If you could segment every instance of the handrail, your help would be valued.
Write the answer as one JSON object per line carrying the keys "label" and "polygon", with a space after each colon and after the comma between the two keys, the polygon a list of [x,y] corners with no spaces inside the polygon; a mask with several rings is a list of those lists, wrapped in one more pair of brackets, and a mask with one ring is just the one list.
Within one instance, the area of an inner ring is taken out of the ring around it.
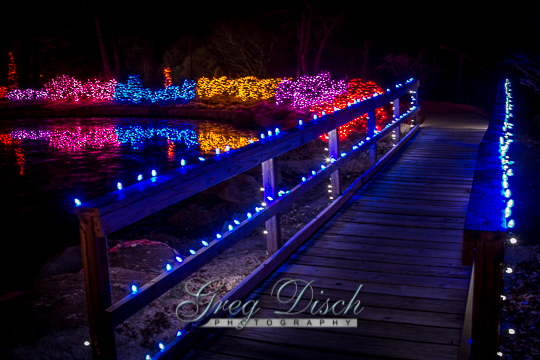
{"label": "handrail", "polygon": [[[125,188],[86,202],[75,208],[75,212],[80,208],[92,208],[99,209],[103,228],[105,234],[115,231],[216,184],[317,138],[341,126],[370,111],[383,106],[417,88],[419,81],[415,81],[398,88],[359,103],[345,110],[339,111],[279,133],[243,147],[208,159],[206,161],[181,167],[168,173],[145,180]],[[159,202],[155,199],[160,196]]]}
{"label": "handrail", "polygon": [[[279,224],[279,213],[302,195],[319,183],[331,177],[335,196],[340,195],[339,176],[338,170],[365,150],[370,151],[370,177],[391,157],[387,155],[377,163],[376,142],[392,132],[396,147],[391,151],[391,156],[412,136],[407,136],[400,143],[399,126],[412,117],[416,119],[418,111],[416,91],[419,85],[418,81],[410,81],[393,89],[352,105],[345,109],[309,122],[231,152],[208,159],[204,162],[186,166],[163,175],[157,176],[85,203],[73,209],[79,218],[80,232],[93,359],[116,359],[116,348],[113,329],[245,236],[266,222],[268,248],[270,256],[282,247]],[[107,240],[106,235],[233,176],[260,164],[263,164],[263,182],[266,197],[271,199],[268,204],[229,231],[216,236],[215,240],[203,243],[203,248],[191,251],[192,255],[169,266],[166,271],[136,291],[113,305],[111,299]],[[275,184],[276,168],[275,157],[315,139],[325,133],[329,133],[329,143],[330,155],[334,157],[330,163],[306,178],[286,194],[279,197]],[[368,137],[353,147],[349,153],[338,154],[337,128],[364,114],[368,113]],[[375,110],[388,103],[394,103],[394,119],[380,131],[375,131]],[[412,93],[413,103],[410,110],[400,115],[399,108],[399,97]],[[345,199],[340,196],[339,204]]]}
{"label": "handrail", "polygon": [[502,281],[502,262],[504,258],[504,245],[507,239],[507,230],[513,227],[514,222],[511,218],[511,209],[514,201],[510,199],[511,193],[508,187],[508,176],[512,175],[511,164],[506,155],[508,148],[512,141],[512,135],[509,131],[513,126],[510,122],[512,106],[511,102],[510,83],[508,79],[499,81],[493,114],[483,139],[479,146],[477,162],[465,220],[462,256],[462,265],[474,265],[474,281],[472,301],[472,318],[471,359],[495,359],[498,347],[499,327],[501,307]]}

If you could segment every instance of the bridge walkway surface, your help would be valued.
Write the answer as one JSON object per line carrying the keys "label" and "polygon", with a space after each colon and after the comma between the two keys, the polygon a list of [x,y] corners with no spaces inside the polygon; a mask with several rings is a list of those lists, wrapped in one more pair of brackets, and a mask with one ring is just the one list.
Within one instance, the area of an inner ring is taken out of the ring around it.
{"label": "bridge walkway surface", "polygon": [[[261,284],[248,299],[259,300],[260,310],[252,318],[311,318],[318,322],[326,316],[311,314],[309,310],[297,315],[275,315],[274,310],[286,311],[290,306],[281,304],[271,294],[274,284],[284,278],[300,279],[313,282],[314,300],[320,300],[318,307],[329,298],[331,305],[340,299],[348,303],[362,284],[356,298],[361,301],[362,310],[357,316],[350,310],[347,315],[336,316],[330,313],[327,318],[358,318],[358,326],[354,328],[274,328],[214,329],[186,355],[186,359],[458,359],[472,267],[461,265],[463,228],[478,149],[488,121],[468,110],[451,105],[429,103],[422,106],[427,119],[418,133],[372,180],[362,186],[344,207]],[[308,304],[309,292],[297,309],[301,310]],[[283,292],[291,298],[294,287],[288,286]]]}

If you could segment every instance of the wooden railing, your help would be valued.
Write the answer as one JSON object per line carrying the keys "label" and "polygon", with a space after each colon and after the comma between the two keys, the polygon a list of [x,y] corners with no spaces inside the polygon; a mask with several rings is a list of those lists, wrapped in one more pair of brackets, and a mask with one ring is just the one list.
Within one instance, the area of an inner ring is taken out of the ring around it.
{"label": "wooden railing", "polygon": [[[262,265],[227,296],[240,298],[274,269],[349,199],[355,191],[375,173],[418,131],[417,116],[417,90],[420,82],[412,80],[382,94],[366,99],[334,113],[262,139],[257,142],[209,159],[201,163],[182,167],[169,173],[146,180],[85,203],[74,209],[80,221],[80,234],[88,309],[88,315],[93,359],[116,359],[114,328],[186,278],[235,243],[265,223],[267,232],[267,246],[270,257]],[[269,200],[263,210],[255,213],[226,233],[221,234],[190,256],[174,264],[166,271],[133,293],[112,305],[109,272],[107,235],[220,182],[254,167],[262,163],[264,198]],[[276,182],[277,172],[275,157],[314,140],[325,133],[329,134],[329,154],[331,162],[314,172],[298,185],[285,194],[279,194]],[[330,176],[334,200],[325,210],[283,245],[281,237],[279,213],[320,182],[326,181]],[[339,152],[338,128],[366,113],[368,114],[368,137],[346,154]],[[369,150],[370,169],[342,193],[338,171],[365,150]],[[375,110],[393,102],[394,112],[393,120],[378,133],[375,128]],[[377,162],[377,141],[393,132],[394,147]],[[399,98],[409,94],[412,99],[411,108],[400,115]],[[177,348],[178,338],[152,359],[163,358],[173,353],[170,349]],[[404,138],[400,140],[400,125],[409,120],[415,125]]]}
{"label": "wooden railing", "polygon": [[502,264],[504,257],[504,246],[507,239],[507,228],[513,227],[511,216],[507,217],[513,203],[510,198],[510,190],[508,190],[508,176],[511,164],[506,157],[506,152],[512,140],[511,127],[511,106],[510,83],[506,80],[500,80],[497,90],[496,102],[489,126],[479,146],[477,162],[465,222],[462,261],[462,265],[473,265],[470,302],[471,316],[466,318],[464,331],[470,334],[471,344],[470,353],[471,359],[497,359],[503,274]]}

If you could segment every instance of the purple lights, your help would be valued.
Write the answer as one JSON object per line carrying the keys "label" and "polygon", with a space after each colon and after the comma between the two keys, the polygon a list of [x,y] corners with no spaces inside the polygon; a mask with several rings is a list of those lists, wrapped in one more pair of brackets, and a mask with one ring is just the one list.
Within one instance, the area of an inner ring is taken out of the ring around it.
{"label": "purple lights", "polygon": [[316,104],[324,102],[331,102],[337,96],[347,91],[347,83],[343,80],[332,80],[329,72],[323,72],[315,76],[303,76],[293,80],[285,80],[278,85],[275,96],[277,105],[288,101],[293,107],[301,109],[309,108]]}

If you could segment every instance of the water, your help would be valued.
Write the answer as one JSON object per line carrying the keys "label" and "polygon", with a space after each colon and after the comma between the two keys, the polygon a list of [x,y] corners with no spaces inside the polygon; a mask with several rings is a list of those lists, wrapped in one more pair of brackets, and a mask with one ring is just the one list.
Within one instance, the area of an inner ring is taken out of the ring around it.
{"label": "water", "polygon": [[4,283],[0,285],[0,290],[15,290],[32,276],[43,261],[65,247],[78,244],[77,223],[71,213],[76,198],[83,202],[116,190],[119,181],[124,188],[136,182],[139,175],[148,179],[154,169],[159,175],[178,168],[182,158],[189,162],[196,161],[199,156],[213,156],[216,147],[224,151],[227,144],[233,149],[247,144],[249,138],[254,139],[257,133],[247,130],[238,130],[229,125],[212,121],[169,119],[130,119],[100,118],[88,119],[66,118],[65,119],[3,120],[0,126],[0,180],[2,212],[2,243],[3,249],[0,253],[0,271],[18,271],[12,278],[3,275]]}

